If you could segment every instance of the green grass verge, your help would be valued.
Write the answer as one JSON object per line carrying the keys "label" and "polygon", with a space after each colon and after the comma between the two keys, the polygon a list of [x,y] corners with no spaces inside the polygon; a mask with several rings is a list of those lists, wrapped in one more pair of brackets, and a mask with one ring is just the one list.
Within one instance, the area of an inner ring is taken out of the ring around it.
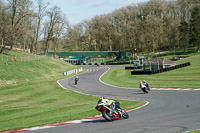
{"label": "green grass verge", "polygon": [[115,67],[111,67],[110,71],[107,72],[101,79],[103,82],[117,86],[123,87],[134,88],[139,88],[139,82],[143,80],[145,80],[149,83],[152,88],[200,88],[200,54],[192,56],[180,60],[175,63],[179,64],[187,62],[191,62],[192,65],[187,67],[182,68],[166,72],[156,74],[148,75],[131,75],[131,70],[126,70],[125,71],[124,66]]}
{"label": "green grass verge", "polygon": [[[78,119],[85,118],[99,114],[100,113],[94,109],[97,103],[98,97],[90,96],[77,93],[70,90],[65,90],[57,84],[57,80],[65,78],[62,73],[77,68],[58,59],[46,58],[39,59],[41,60],[17,61],[18,62],[10,61],[7,63],[0,61],[0,132],[11,130],[17,130],[25,128],[50,124],[68,121]],[[128,101],[120,100],[122,108],[126,109],[130,109],[138,107],[146,103],[145,102],[139,101]],[[33,57],[29,54],[17,51],[12,51],[5,54],[0,54],[0,59],[2,56],[11,58],[9,57],[17,56],[17,58],[26,57]]]}
{"label": "green grass verge", "polygon": [[200,133],[200,130],[195,130],[187,132],[188,133]]}

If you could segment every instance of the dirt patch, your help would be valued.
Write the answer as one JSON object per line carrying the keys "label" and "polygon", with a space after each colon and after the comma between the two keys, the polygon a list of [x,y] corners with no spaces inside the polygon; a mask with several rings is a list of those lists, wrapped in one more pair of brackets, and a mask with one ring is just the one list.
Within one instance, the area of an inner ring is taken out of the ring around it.
{"label": "dirt patch", "polygon": [[12,85],[17,83],[17,81],[13,80],[1,80],[0,78],[0,86]]}

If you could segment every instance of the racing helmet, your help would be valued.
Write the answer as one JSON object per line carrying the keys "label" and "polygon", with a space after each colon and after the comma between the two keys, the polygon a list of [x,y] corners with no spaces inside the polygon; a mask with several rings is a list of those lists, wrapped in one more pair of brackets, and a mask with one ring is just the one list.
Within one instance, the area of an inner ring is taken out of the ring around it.
{"label": "racing helmet", "polygon": [[98,100],[98,104],[102,102],[103,98],[104,99],[106,98],[102,97]]}

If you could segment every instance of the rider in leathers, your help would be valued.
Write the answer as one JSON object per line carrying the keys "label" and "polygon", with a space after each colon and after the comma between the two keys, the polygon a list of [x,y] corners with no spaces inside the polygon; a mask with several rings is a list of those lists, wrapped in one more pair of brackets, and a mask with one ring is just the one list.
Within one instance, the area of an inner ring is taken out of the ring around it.
{"label": "rider in leathers", "polygon": [[148,93],[148,91],[146,90],[148,87],[148,83],[143,81],[143,83],[141,80],[139,88],[140,87],[143,91],[144,93]]}
{"label": "rider in leathers", "polygon": [[98,102],[98,105],[100,103],[104,103],[109,106],[112,104],[114,105],[116,111],[118,111],[121,115],[122,111],[122,108],[121,110],[120,103],[118,101],[112,100],[107,99],[103,97],[101,97]]}

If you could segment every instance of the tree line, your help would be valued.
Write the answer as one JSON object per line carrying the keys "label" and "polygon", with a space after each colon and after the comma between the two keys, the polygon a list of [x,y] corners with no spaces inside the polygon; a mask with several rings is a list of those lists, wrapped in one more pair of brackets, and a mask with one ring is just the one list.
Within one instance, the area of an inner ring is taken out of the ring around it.
{"label": "tree line", "polygon": [[35,4],[30,0],[0,0],[0,54],[6,49],[11,49],[12,51],[13,47],[18,48],[25,50],[29,50],[32,53],[37,53],[42,50],[47,54],[50,48],[56,50],[61,41],[64,37],[67,32],[68,22],[65,15],[64,15],[59,7],[55,6],[49,7],[50,3],[46,3],[42,0],[37,0]]}
{"label": "tree line", "polygon": [[47,54],[50,49],[56,51],[63,49],[71,51],[128,51],[133,53],[137,51],[142,53],[159,52],[166,50],[173,50],[179,48],[197,47],[198,52],[200,49],[200,0],[153,0],[135,5],[130,5],[120,9],[116,10],[109,14],[99,15],[89,20],[85,20],[77,25],[70,25],[65,16],[62,12],[59,7],[48,8],[49,4],[45,3],[41,0],[37,0],[37,6],[33,7],[33,2],[30,0],[7,0],[7,2],[3,2],[0,0],[0,39],[1,43],[0,48],[0,53],[6,48],[12,49],[14,47],[25,49],[30,49],[31,53],[40,51],[42,50]]}

